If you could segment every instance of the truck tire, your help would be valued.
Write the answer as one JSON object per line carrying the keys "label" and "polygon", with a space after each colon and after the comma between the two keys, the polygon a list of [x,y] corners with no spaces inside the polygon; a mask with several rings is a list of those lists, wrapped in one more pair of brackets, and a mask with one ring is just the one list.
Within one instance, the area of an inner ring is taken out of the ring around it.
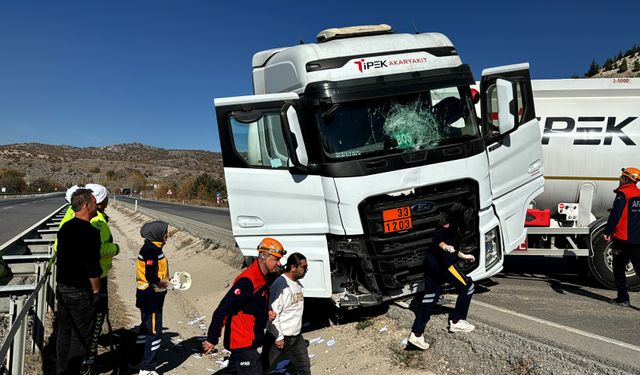
{"label": "truck tire", "polygon": [[[606,220],[600,220],[593,229],[590,236],[591,253],[588,259],[589,268],[594,277],[602,284],[611,289],[615,289],[615,285],[612,266],[612,251],[611,242],[605,241],[602,234],[606,224]],[[628,262],[626,272],[627,286],[630,291],[640,291],[640,277],[636,275],[630,262]]]}

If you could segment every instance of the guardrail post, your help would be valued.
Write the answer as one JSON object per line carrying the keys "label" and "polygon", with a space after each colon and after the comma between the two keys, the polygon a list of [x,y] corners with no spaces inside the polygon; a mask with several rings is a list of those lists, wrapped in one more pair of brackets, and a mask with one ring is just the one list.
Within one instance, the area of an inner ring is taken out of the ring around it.
{"label": "guardrail post", "polygon": [[[22,375],[24,369],[25,339],[27,326],[24,321],[18,322],[20,326],[14,337],[12,345],[8,355],[9,359],[8,360],[7,367],[11,370],[10,375]],[[26,297],[18,297],[12,296],[10,303],[10,308],[11,326],[16,324],[16,319],[23,308],[25,303]]]}
{"label": "guardrail post", "polygon": [[[35,307],[36,319],[34,319],[32,347],[32,353],[35,353],[36,349],[41,351],[44,343],[45,325],[45,316],[47,303],[46,298],[47,292],[46,283],[38,291],[37,300],[36,298]],[[45,262],[38,262],[36,265],[36,284],[38,284],[45,275],[47,263]]]}
{"label": "guardrail post", "polygon": [[137,212],[138,202],[136,199],[134,202],[135,203],[134,206],[134,212]]}
{"label": "guardrail post", "polygon": [[50,248],[50,255],[52,255],[52,263],[50,271],[50,274],[48,282],[48,290],[46,296],[48,310],[53,312],[55,308],[55,299],[56,277],[56,269],[57,271],[54,245],[52,244]]}

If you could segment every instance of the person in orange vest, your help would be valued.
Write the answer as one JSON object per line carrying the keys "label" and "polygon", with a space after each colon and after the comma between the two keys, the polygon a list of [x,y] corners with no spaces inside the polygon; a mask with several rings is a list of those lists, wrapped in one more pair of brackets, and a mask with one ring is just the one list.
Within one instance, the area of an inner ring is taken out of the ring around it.
{"label": "person in orange vest", "polygon": [[220,340],[223,326],[224,328],[223,346],[231,352],[228,366],[218,374],[260,375],[264,373],[260,360],[260,355],[257,349],[263,346],[264,332],[268,320],[273,320],[276,316],[274,312],[269,310],[269,286],[267,282],[267,275],[277,273],[280,266],[280,259],[287,254],[281,243],[273,238],[264,238],[257,247],[258,257],[249,267],[236,277],[231,287],[219,304],[213,314],[206,338],[202,345],[205,354],[211,353]]}
{"label": "person in orange vest", "polygon": [[640,169],[632,167],[622,169],[619,187],[615,190],[616,196],[603,234],[605,241],[612,242],[613,266],[614,279],[618,298],[612,299],[612,303],[626,307],[630,306],[629,297],[626,280],[626,267],[630,260],[636,273],[640,276],[640,189],[637,185],[640,181]]}

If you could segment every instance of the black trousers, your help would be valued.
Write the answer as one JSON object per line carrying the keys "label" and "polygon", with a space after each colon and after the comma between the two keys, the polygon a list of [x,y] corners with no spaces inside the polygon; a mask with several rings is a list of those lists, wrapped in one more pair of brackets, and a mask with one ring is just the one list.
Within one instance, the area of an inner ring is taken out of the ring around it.
{"label": "black trousers", "polygon": [[615,284],[617,291],[618,298],[622,300],[629,300],[625,271],[628,263],[630,261],[637,275],[640,276],[640,244],[631,244],[616,242],[614,242],[612,246],[613,252],[612,266],[613,270]]}
{"label": "black trousers", "polygon": [[455,287],[459,295],[456,301],[455,308],[449,315],[449,319],[455,321],[462,319],[466,319],[474,290],[474,284],[472,280],[458,269],[454,264],[445,269],[436,259],[432,254],[427,253],[423,261],[423,265],[425,270],[425,293],[416,314],[412,329],[415,334],[423,334],[427,323],[430,319],[433,310],[438,300],[442,290],[442,284],[446,282]]}
{"label": "black trousers", "polygon": [[246,350],[232,350],[227,367],[215,373],[217,375],[230,375],[234,374],[241,375],[263,375],[263,370],[260,361],[260,355],[256,349],[248,349]]}
{"label": "black trousers", "polygon": [[57,308],[58,328],[56,346],[57,374],[75,374],[79,373],[83,358],[86,353],[85,348],[88,344],[92,328],[92,323],[94,315],[94,311],[92,291],[87,289],[66,286],[59,283],[57,287]]}
{"label": "black trousers", "polygon": [[105,277],[100,279],[101,284],[100,289],[100,294],[101,306],[97,306],[95,310],[94,322],[89,343],[89,352],[87,355],[85,362],[90,365],[94,363],[98,347],[98,342],[102,332],[102,328],[104,323],[108,308],[108,286],[107,277]]}
{"label": "black trousers", "polygon": [[310,361],[306,343],[302,334],[300,334],[293,336],[284,336],[284,349],[278,349],[274,344],[276,339],[269,331],[265,335],[265,346],[263,347],[263,351],[268,357],[268,365],[265,365],[265,369],[278,368],[278,362],[281,360],[288,359],[290,360],[298,375],[306,375],[311,374],[310,369]]}

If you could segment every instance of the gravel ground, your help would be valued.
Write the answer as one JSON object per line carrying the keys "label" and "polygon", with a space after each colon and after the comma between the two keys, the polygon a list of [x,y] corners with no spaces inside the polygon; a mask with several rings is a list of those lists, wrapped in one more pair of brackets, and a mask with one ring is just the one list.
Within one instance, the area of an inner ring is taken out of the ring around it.
{"label": "gravel ground", "polygon": [[[579,354],[537,341],[475,321],[476,330],[468,334],[449,334],[446,329],[448,308],[440,308],[438,313],[428,324],[426,334],[430,341],[434,343],[433,348],[424,353],[407,354],[407,358],[416,361],[416,357],[429,357],[427,367],[438,374],[456,374],[463,373],[486,374],[592,374],[632,374],[621,369],[586,358]],[[408,333],[414,317],[412,311],[395,306],[391,306],[386,316],[394,321]]]}
{"label": "gravel ground", "polygon": [[[306,307],[309,323],[305,337],[313,342],[318,338],[325,341],[309,345],[313,373],[350,374],[359,373],[396,374],[617,374],[633,374],[622,369],[584,357],[578,353],[531,339],[475,321],[476,330],[468,334],[450,334],[446,330],[448,307],[438,307],[424,334],[433,347],[426,351],[406,348],[404,343],[414,318],[413,311],[393,305],[347,312],[338,319],[324,301],[308,300]],[[193,306],[195,316],[204,315],[206,326],[211,313],[233,277],[237,272],[238,254],[231,249],[215,248],[215,257],[207,252],[213,252],[210,242],[182,233],[175,238],[180,248],[189,247],[191,251],[180,259],[179,252],[171,253],[173,262],[191,273],[195,281],[199,279],[198,272],[208,272],[206,277],[212,278],[214,273],[226,273],[220,282],[211,283],[201,292],[191,294],[182,293],[178,299],[168,300],[165,325],[189,346],[185,355],[185,344],[170,345],[170,337],[163,341],[164,355],[173,366],[164,373],[181,374],[209,374],[220,366],[215,362],[221,358],[190,356],[189,348],[196,351],[201,333],[175,321],[180,319],[181,310],[172,306]],[[114,329],[121,339],[131,334],[132,316],[131,301],[111,283],[110,288],[111,317]],[[120,207],[113,215],[119,243],[136,240],[137,231],[130,225],[138,225],[148,219]],[[127,348],[123,345],[118,350],[114,359],[106,348],[101,349],[103,358],[114,361],[126,356]],[[452,300],[456,297],[447,295],[446,300]],[[202,247],[198,252],[191,248]],[[336,344],[326,345],[331,340]],[[28,372],[35,375],[43,372]],[[194,288],[203,287],[197,283]],[[45,356],[45,362],[52,359]]]}

